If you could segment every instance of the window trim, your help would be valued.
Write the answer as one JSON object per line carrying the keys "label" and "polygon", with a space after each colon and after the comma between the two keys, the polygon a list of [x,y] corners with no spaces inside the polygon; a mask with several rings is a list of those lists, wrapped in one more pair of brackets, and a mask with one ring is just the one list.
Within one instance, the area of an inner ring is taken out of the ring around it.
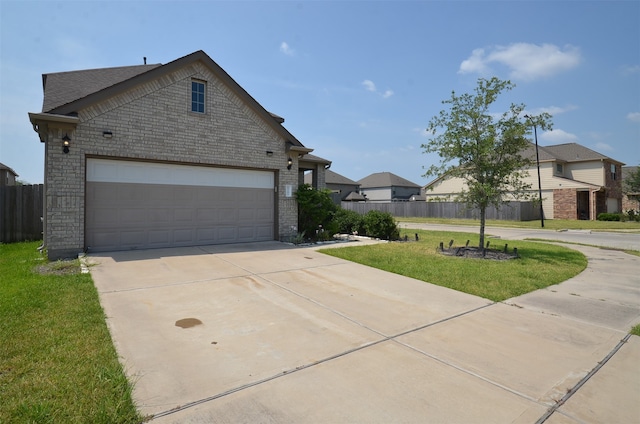
{"label": "window trim", "polygon": [[556,163],[556,174],[563,175],[563,173],[564,169],[563,164],[560,163]]}
{"label": "window trim", "polygon": [[[196,114],[202,115],[207,113],[206,101],[207,99],[207,86],[206,81],[196,79],[192,79],[190,92],[191,96],[190,107],[190,112]],[[202,96],[201,100],[200,98],[194,99],[194,95],[200,96]],[[195,89],[201,87],[202,87],[202,92]]]}

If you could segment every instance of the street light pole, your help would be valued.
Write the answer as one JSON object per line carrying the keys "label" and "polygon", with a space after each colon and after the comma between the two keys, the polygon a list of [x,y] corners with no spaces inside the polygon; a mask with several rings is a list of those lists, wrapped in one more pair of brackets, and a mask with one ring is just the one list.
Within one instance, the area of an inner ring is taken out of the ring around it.
{"label": "street light pole", "polygon": [[544,217],[542,200],[541,181],[540,168],[539,155],[537,135],[537,125],[529,115],[524,115],[524,117],[531,121],[534,128],[534,135],[535,143],[536,157],[538,180],[539,201],[540,207],[540,211],[541,227],[544,228]]}

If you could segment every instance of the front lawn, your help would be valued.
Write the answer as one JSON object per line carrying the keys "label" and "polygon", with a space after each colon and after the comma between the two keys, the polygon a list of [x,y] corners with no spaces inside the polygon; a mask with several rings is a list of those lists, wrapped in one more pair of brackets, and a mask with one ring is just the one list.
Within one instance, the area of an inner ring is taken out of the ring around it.
{"label": "front lawn", "polygon": [[131,387],[118,360],[90,274],[80,274],[78,261],[47,263],[36,249],[41,242],[0,244],[0,423],[137,423],[142,421],[131,399]]}
{"label": "front lawn", "polygon": [[531,242],[489,239],[494,247],[503,248],[506,242],[510,251],[517,246],[520,258],[500,261],[445,256],[437,252],[437,247],[441,241],[447,247],[450,240],[454,239],[454,246],[462,246],[470,239],[470,246],[477,246],[479,238],[477,234],[450,232],[410,230],[410,234],[403,230],[401,236],[407,233],[410,240],[414,239],[414,233],[418,233],[420,241],[395,242],[373,245],[321,249],[322,253],[370,266],[496,301],[500,301],[565,281],[583,271],[588,264],[584,255],[577,251],[555,245]]}

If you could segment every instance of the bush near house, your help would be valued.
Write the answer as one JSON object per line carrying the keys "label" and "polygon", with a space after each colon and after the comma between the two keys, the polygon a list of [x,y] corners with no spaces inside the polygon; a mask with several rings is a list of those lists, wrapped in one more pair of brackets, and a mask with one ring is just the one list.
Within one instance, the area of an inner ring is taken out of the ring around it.
{"label": "bush near house", "polygon": [[602,221],[620,221],[622,216],[618,213],[601,213],[597,215],[597,220]]}
{"label": "bush near house", "polygon": [[353,211],[343,209],[333,203],[329,190],[319,190],[312,188],[308,183],[299,187],[296,193],[299,214],[298,223],[300,237],[306,240],[317,241],[329,240],[336,233],[356,234],[389,240],[395,240],[399,238],[399,229],[394,218],[390,213],[372,210],[363,215]]}

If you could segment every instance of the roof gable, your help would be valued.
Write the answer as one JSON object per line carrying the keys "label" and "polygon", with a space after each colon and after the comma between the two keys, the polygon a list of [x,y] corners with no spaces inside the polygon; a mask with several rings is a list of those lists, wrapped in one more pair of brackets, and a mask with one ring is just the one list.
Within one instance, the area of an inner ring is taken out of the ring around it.
{"label": "roof gable", "polygon": [[[139,85],[162,77],[199,61],[206,66],[214,75],[244,102],[249,107],[287,141],[297,147],[305,147],[287,130],[280,124],[285,120],[267,111],[217,64],[204,51],[200,50],[163,65],[146,65],[120,68],[112,68],[43,75],[43,81],[45,92],[44,105],[59,103],[64,98],[76,97],[80,91],[83,96],[54,107],[45,111],[52,114],[65,115],[76,113],[82,109],[131,89]],[[95,82],[86,82],[79,84],[84,88],[72,95],[64,95],[59,92],[73,83],[73,77],[80,77],[82,81],[93,76],[101,76],[101,83]],[[92,89],[98,90],[84,94]],[[47,94],[54,97],[48,99]]]}
{"label": "roof gable", "polygon": [[391,187],[393,186],[398,187],[409,187],[416,188],[420,187],[420,186],[410,181],[389,172],[382,172],[378,173],[374,173],[358,181],[362,188],[368,188]]}

